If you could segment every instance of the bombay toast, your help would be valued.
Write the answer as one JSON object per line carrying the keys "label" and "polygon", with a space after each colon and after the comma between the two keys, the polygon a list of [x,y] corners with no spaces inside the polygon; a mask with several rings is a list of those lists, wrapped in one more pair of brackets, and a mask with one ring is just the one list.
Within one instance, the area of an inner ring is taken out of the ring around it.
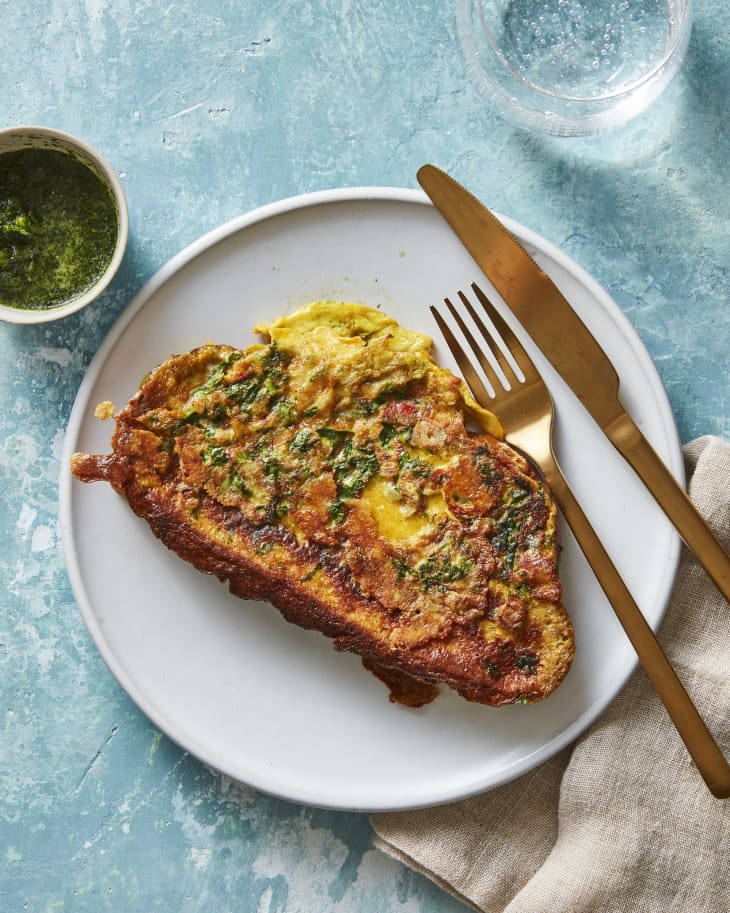
{"label": "bombay toast", "polygon": [[366,666],[390,686],[392,699],[416,706],[433,698],[435,683],[445,683],[470,700],[492,705],[540,700],[552,692],[566,675],[574,653],[573,628],[561,601],[555,503],[528,463],[503,441],[498,420],[476,404],[463,383],[431,359],[429,337],[407,331],[378,310],[340,302],[315,302],[273,323],[256,327],[269,341],[245,350],[210,344],[169,359],[145,376],[135,397],[117,414],[110,455],[74,454],[71,469],[81,481],[108,480],[164,544],[200,570],[218,576],[238,597],[270,601],[292,622],[334,638],[336,647],[358,653]]}

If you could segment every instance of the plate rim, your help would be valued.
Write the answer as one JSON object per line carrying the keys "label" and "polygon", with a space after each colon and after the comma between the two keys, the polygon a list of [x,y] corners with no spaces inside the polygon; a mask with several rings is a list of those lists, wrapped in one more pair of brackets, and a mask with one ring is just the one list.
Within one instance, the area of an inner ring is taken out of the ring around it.
{"label": "plate rim", "polygon": [[[168,260],[138,290],[108,330],[82,377],[67,423],[62,452],[59,488],[59,533],[71,589],[85,625],[106,666],[128,697],[172,742],[221,775],[232,776],[201,746],[191,747],[176,731],[177,727],[125,673],[104,633],[86,593],[73,534],[72,511],[72,473],[63,470],[68,466],[88,407],[88,397],[109,355],[131,321],[164,284],[198,256],[230,236],[275,217],[315,206],[352,202],[406,203],[434,207],[427,195],[420,190],[385,186],[364,186],[315,191],[293,196],[254,208],[201,235]],[[504,768],[501,775],[451,794],[416,802],[359,804],[325,802],[301,790],[297,793],[250,780],[238,781],[265,794],[302,804],[334,810],[369,812],[396,811],[438,806],[497,788],[544,763],[583,734],[620,694],[639,664],[635,656],[608,696],[595,701],[567,727],[531,754]],[[655,409],[669,448],[668,468],[684,488],[685,472],[680,439],[666,390],[657,369],[635,328],[608,292],[579,264],[543,236],[513,219],[494,212],[507,229],[528,245],[548,256],[581,284],[609,315],[644,372],[651,378]],[[679,565],[682,541],[675,535],[667,552],[667,573],[656,591],[657,616],[650,626],[656,631],[664,618]]]}

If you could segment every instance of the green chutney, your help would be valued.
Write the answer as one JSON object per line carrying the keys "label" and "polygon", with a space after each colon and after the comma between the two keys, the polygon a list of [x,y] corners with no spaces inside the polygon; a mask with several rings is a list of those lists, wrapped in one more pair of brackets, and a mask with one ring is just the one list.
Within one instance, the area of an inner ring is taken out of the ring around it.
{"label": "green chutney", "polygon": [[92,170],[70,154],[50,149],[24,149],[0,154],[0,304],[19,309],[39,310],[60,307],[93,286],[106,269],[114,254],[118,228],[118,210],[111,191]]}

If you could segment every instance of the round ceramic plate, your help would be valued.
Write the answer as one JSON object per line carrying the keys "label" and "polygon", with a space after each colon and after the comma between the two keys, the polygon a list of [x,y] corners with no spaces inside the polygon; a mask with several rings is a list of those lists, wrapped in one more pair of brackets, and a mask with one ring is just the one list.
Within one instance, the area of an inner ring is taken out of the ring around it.
{"label": "round ceramic plate", "polygon": [[[81,385],[67,432],[61,488],[61,528],[71,584],[87,626],[108,666],[132,699],[166,735],[212,768],[263,791],[302,803],[340,809],[374,810],[403,809],[446,802],[493,787],[531,769],[577,737],[615,697],[636,665],[635,655],[567,528],[561,566],[565,603],[574,620],[578,654],[561,688],[543,703],[496,709],[469,703],[446,689],[432,704],[417,711],[389,703],[387,690],[352,654],[338,654],[324,636],[288,625],[270,604],[235,599],[218,580],[201,574],[165,549],[108,485],[83,485],[66,469],[73,451],[108,452],[112,425],[94,418],[94,406],[101,400],[124,406],[147,371],[171,355],[210,341],[244,347],[256,340],[250,328],[317,298],[359,301],[382,309],[407,328],[437,334],[427,307],[475,281],[490,288],[467,253],[421,192],[377,188],[319,192],[268,206],[221,227],[180,253],[145,286],[109,333]],[[652,499],[532,344],[526,342],[553,393],[557,409],[556,450],[569,481],[652,626],[661,621],[676,569],[680,542]],[[506,223],[553,278],[609,354],[621,377],[624,404],[674,473],[682,477],[681,450],[664,390],[645,349],[617,306],[595,282],[563,254],[531,232],[505,218]],[[435,338],[436,358],[456,370],[445,344]]]}

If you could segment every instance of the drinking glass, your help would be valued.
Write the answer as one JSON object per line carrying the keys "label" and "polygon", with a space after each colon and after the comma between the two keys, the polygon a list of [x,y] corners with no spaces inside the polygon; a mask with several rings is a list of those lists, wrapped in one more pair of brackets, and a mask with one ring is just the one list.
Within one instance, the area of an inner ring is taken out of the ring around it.
{"label": "drinking glass", "polygon": [[456,0],[457,28],[468,71],[480,91],[508,120],[545,133],[567,136],[594,134],[621,127],[648,107],[667,86],[679,68],[686,53],[692,21],[691,0]]}

